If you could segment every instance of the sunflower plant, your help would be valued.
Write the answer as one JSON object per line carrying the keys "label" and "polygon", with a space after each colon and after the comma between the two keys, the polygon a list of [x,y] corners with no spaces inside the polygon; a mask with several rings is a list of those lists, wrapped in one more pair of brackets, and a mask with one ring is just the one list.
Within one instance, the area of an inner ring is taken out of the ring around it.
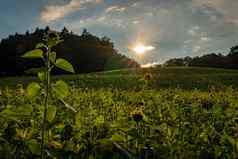
{"label": "sunflower plant", "polygon": [[38,43],[35,47],[35,49],[25,53],[22,57],[29,59],[42,59],[45,65],[41,68],[33,68],[38,71],[36,71],[40,82],[34,82],[30,83],[27,87],[27,95],[30,100],[34,100],[37,96],[43,95],[44,99],[43,106],[43,118],[41,130],[41,158],[45,158],[45,137],[47,129],[47,122],[52,121],[56,113],[56,108],[50,105],[49,104],[49,100],[52,95],[65,104],[66,107],[72,109],[74,112],[75,110],[74,108],[65,103],[64,98],[69,95],[69,90],[68,86],[65,82],[61,80],[54,82],[51,81],[51,75],[52,69],[56,67],[71,73],[75,73],[73,66],[66,60],[62,58],[57,58],[57,53],[52,48],[64,41],[61,38],[58,33],[53,32],[44,35],[42,42]]}

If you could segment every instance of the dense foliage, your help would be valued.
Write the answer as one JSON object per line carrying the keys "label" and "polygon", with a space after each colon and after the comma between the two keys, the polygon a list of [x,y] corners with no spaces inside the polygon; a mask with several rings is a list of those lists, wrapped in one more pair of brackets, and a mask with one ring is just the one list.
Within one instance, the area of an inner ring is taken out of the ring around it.
{"label": "dense foliage", "polygon": [[[238,92],[230,88],[224,91],[218,91],[202,92],[198,91],[168,90],[155,91],[151,90],[143,91],[123,91],[112,89],[89,90],[75,89],[71,89],[71,96],[66,100],[77,109],[77,113],[72,112],[64,108],[61,103],[53,100],[49,109],[47,123],[48,127],[47,140],[47,151],[50,158],[129,158],[204,158],[236,158],[238,151],[237,143],[238,133],[237,115],[238,103]],[[15,90],[6,90],[2,91],[1,99],[0,126],[0,158],[36,158],[39,154],[40,122],[42,119],[42,111],[41,96],[33,102],[25,96],[25,91],[20,86]]]}
{"label": "dense foliage", "polygon": [[[64,42],[55,47],[53,50],[57,52],[59,57],[64,58],[71,62],[75,69],[76,73],[85,72],[91,72],[123,68],[138,67],[139,65],[133,60],[125,56],[118,53],[113,44],[109,38],[105,37],[100,38],[91,34],[85,29],[80,36],[68,31],[65,27],[59,34],[64,38]],[[48,27],[44,29],[40,29],[38,28],[32,33],[27,32],[23,35],[16,33],[15,35],[11,35],[7,38],[2,40],[0,44],[0,76],[19,75],[27,74],[24,72],[30,68],[42,66],[42,61],[37,59],[32,61],[26,60],[21,58],[21,55],[26,52],[33,49],[37,43],[41,42],[44,34],[52,30]],[[56,70],[55,73],[62,73],[60,70]]]}
{"label": "dense foliage", "polygon": [[165,62],[165,65],[168,66],[187,66],[206,67],[210,67],[223,68],[238,69],[238,45],[231,48],[229,53],[226,55],[211,53],[213,54],[207,54],[200,57],[193,57],[177,58],[171,59]]}
{"label": "dense foliage", "polygon": [[[120,159],[130,158],[161,159],[186,158],[238,158],[238,123],[237,119],[238,115],[238,94],[237,87],[225,86],[228,84],[226,80],[221,80],[219,84],[220,87],[212,86],[212,83],[204,81],[224,75],[228,75],[228,82],[230,78],[237,79],[237,71],[230,70],[202,69],[197,68],[189,69],[170,69],[166,68],[157,70],[139,70],[132,74],[136,70],[115,71],[104,73],[85,75],[85,77],[77,79],[70,76],[63,76],[66,80],[71,81],[71,89],[65,91],[69,95],[63,99],[69,107],[73,107],[76,111],[67,108],[61,101],[57,100],[57,95],[53,94],[49,102],[49,107],[47,115],[47,127],[46,148],[48,158],[69,158],[73,159],[80,158],[90,159],[115,158]],[[0,158],[40,158],[41,121],[43,120],[43,96],[40,95],[35,98],[29,98],[28,91],[22,84],[18,84],[17,87],[10,89],[6,87],[0,90]],[[158,83],[166,81],[164,76],[159,75],[159,72],[166,74],[170,81],[167,86],[183,84],[187,86],[188,78],[180,76],[177,82],[173,83],[172,77],[175,81],[177,79],[171,74],[176,71],[176,75],[192,73],[190,90],[175,88],[160,89]],[[202,91],[202,86],[209,85],[208,91]],[[200,77],[204,77],[195,90],[194,84],[199,83]],[[127,83],[132,84],[131,87],[123,87]],[[100,87],[95,87],[94,83],[101,85]],[[135,78],[125,78],[132,75]],[[110,84],[110,80],[116,82]],[[162,81],[157,80],[160,77]]]}

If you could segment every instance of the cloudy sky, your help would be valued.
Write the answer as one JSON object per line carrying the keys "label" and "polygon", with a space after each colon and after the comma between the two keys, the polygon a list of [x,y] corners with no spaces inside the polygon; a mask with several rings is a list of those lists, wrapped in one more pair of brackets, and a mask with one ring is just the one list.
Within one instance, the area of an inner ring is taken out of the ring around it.
{"label": "cloudy sky", "polygon": [[[198,56],[207,53],[215,52],[219,53],[227,53],[230,47],[238,44],[238,0],[11,0],[3,1],[0,2],[0,39],[5,38],[10,34],[19,33],[23,33],[27,30],[34,31],[35,27],[44,27],[47,25],[54,29],[61,30],[64,26],[76,33],[81,33],[83,28],[87,28],[88,31],[99,36],[109,36],[115,44],[115,47],[122,53],[134,58],[141,63],[163,62],[169,58],[189,56]],[[131,48],[140,43],[151,48],[146,54],[136,54]]]}

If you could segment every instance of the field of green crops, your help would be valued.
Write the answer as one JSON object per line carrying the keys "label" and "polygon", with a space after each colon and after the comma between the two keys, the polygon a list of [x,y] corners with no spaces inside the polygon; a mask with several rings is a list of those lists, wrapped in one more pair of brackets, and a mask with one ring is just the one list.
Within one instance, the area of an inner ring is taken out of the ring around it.
{"label": "field of green crops", "polygon": [[[55,100],[54,94],[50,98],[47,115],[47,129],[45,141],[47,158],[52,159],[147,159],[234,159],[238,158],[238,71],[206,68],[158,68],[154,69],[119,70],[106,72],[77,75],[54,76],[53,80],[59,79],[64,80],[70,85],[68,94],[63,101]],[[0,158],[7,159],[20,158],[18,159],[40,158],[41,130],[43,115],[43,99],[41,95],[33,99],[27,97],[27,83],[38,80],[32,77],[10,77],[0,79]]]}

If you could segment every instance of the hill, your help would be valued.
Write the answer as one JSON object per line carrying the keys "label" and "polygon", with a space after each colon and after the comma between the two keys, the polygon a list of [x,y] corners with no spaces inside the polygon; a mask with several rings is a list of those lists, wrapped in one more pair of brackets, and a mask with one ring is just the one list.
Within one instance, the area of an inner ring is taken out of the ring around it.
{"label": "hill", "polygon": [[[59,33],[64,41],[53,49],[58,53],[57,55],[66,59],[70,61],[73,65],[77,73],[101,71],[117,69],[126,68],[139,67],[139,64],[133,60],[123,55],[119,54],[117,50],[114,47],[114,45],[110,38],[106,37],[100,38],[91,34],[85,28],[81,35],[77,35],[69,31],[66,27]],[[48,27],[44,29],[37,28],[33,33],[26,32],[25,34],[21,35],[17,33],[15,35],[11,35],[7,38],[2,40],[0,44],[0,76],[7,76],[26,75],[25,72],[27,70],[34,67],[38,67],[42,65],[42,61],[36,60],[31,61],[27,60],[21,58],[21,55],[28,51],[33,49],[38,42],[42,41],[43,35],[46,33],[54,32]],[[64,73],[59,70],[55,70],[55,74]]]}
{"label": "hill", "polygon": [[[94,73],[83,74],[77,75],[60,75],[52,77],[54,80],[58,79],[62,79],[66,81],[74,87],[99,89],[102,88],[111,88],[131,90],[136,89],[142,89],[147,81],[151,88],[159,90],[160,89],[165,89],[170,88],[174,89],[178,88],[192,90],[197,89],[204,90],[208,90],[212,88],[222,89],[231,86],[238,89],[238,71],[229,69],[210,68],[188,67],[162,67],[160,68],[146,68],[128,69],[124,69]],[[11,77],[7,78],[2,78],[0,81],[0,88],[3,88],[7,86],[14,87],[20,83],[25,85],[31,81],[36,79],[31,77]],[[148,80],[146,76],[151,76]]]}

